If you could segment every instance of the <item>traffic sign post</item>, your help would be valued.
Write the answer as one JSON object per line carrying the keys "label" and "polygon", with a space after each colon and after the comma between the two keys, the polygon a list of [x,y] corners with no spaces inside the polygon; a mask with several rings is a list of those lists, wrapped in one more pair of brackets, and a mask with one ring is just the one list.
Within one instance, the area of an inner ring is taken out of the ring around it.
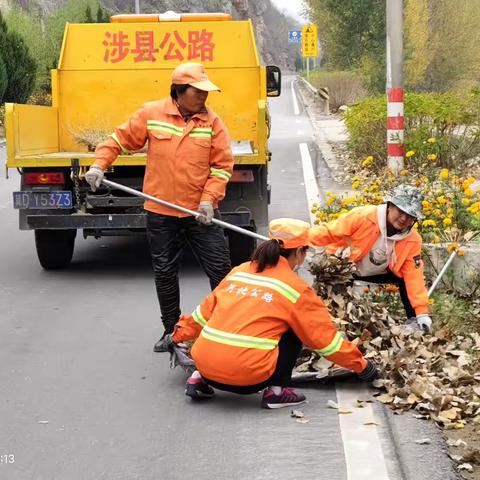
{"label": "traffic sign post", "polygon": [[302,57],[306,58],[307,68],[307,79],[309,79],[309,61],[310,57],[314,57],[314,58],[318,56],[318,43],[317,26],[313,24],[311,25],[302,25]]}

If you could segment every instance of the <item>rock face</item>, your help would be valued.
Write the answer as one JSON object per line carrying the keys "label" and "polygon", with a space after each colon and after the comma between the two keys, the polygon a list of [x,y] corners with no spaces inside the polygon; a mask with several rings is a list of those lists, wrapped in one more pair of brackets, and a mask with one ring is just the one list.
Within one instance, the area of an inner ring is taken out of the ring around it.
{"label": "rock face", "polygon": [[[139,0],[142,13],[162,13],[169,10],[181,13],[192,12],[223,12],[232,14],[234,19],[252,19],[254,27],[258,49],[263,63],[277,65],[284,70],[294,70],[295,60],[299,53],[299,46],[288,44],[288,30],[298,28],[294,20],[285,16],[276,9],[269,0]],[[11,5],[19,5],[23,8],[28,10],[30,4],[36,3],[46,16],[65,3],[65,0],[38,0],[34,2],[27,0],[0,0],[0,10],[4,11]],[[101,4],[109,11],[115,13],[133,13],[135,3],[131,0],[100,0]]]}

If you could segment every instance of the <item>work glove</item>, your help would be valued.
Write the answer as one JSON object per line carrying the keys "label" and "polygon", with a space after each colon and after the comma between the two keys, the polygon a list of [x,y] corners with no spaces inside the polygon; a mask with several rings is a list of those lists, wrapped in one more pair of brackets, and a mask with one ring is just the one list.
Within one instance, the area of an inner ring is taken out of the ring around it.
{"label": "work glove", "polygon": [[201,214],[196,217],[197,221],[202,224],[208,225],[212,223],[212,220],[214,216],[214,212],[213,205],[211,201],[202,201],[199,205],[198,212]]}
{"label": "work glove", "polygon": [[175,343],[172,338],[172,334],[166,334],[162,339],[156,346],[156,352],[160,353],[167,352],[173,354]]}
{"label": "work glove", "polygon": [[380,372],[374,362],[370,360],[367,360],[367,364],[363,371],[357,374],[360,379],[369,382],[367,381],[372,381],[380,377]]}
{"label": "work glove", "polygon": [[421,329],[427,333],[431,331],[432,325],[432,320],[430,316],[426,314],[420,314],[422,315],[417,315],[416,319],[417,323]]}
{"label": "work glove", "polygon": [[99,188],[103,180],[104,176],[104,169],[94,165],[86,172],[85,177],[86,182],[90,185],[92,191],[95,192],[97,188]]}

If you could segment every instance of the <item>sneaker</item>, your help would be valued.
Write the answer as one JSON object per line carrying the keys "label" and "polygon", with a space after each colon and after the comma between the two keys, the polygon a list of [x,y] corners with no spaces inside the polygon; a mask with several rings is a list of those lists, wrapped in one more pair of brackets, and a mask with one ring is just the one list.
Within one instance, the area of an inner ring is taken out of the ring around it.
{"label": "sneaker", "polygon": [[190,377],[187,381],[185,390],[185,394],[193,399],[210,398],[215,397],[215,392],[213,388],[204,382],[202,378],[192,378]]}
{"label": "sneaker", "polygon": [[273,409],[298,405],[306,401],[306,397],[301,393],[296,393],[293,388],[283,387],[282,392],[278,395],[275,394],[272,389],[269,388],[264,391],[261,404],[262,408]]}

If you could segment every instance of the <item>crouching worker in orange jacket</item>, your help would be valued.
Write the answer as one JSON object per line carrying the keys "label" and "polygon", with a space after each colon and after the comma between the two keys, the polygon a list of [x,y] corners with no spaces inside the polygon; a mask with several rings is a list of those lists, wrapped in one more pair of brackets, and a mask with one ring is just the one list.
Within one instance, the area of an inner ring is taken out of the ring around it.
{"label": "crouching worker in orange jacket", "polygon": [[187,381],[185,394],[192,398],[213,397],[215,388],[239,394],[251,394],[264,390],[261,405],[265,408],[277,408],[299,404],[305,401],[305,396],[289,387],[292,372],[303,344],[316,351],[338,365],[354,370],[362,380],[373,380],[378,374],[375,364],[366,360],[358,349],[337,331],[324,304],[311,287],[294,272],[304,261],[309,244],[308,235],[310,227],[308,223],[292,219],[279,219],[270,222],[269,241],[264,242],[255,250],[251,261],[234,268],[209,296],[188,316],[182,316],[173,333],[164,339],[166,344],[173,342],[178,343],[196,338],[191,353],[197,369]]}
{"label": "crouching worker in orange jacket", "polygon": [[427,332],[431,329],[432,322],[429,315],[428,300],[428,293],[425,285],[423,265],[421,258],[422,239],[413,227],[417,219],[422,219],[422,204],[423,196],[420,190],[412,186],[401,184],[387,197],[383,205],[358,207],[335,220],[310,229],[309,241],[316,246],[325,246],[327,253],[333,253],[340,247],[347,247],[351,248],[350,259],[357,264],[358,274],[357,279],[371,283],[389,283],[398,285],[400,294],[407,316],[409,324],[416,324]]}

